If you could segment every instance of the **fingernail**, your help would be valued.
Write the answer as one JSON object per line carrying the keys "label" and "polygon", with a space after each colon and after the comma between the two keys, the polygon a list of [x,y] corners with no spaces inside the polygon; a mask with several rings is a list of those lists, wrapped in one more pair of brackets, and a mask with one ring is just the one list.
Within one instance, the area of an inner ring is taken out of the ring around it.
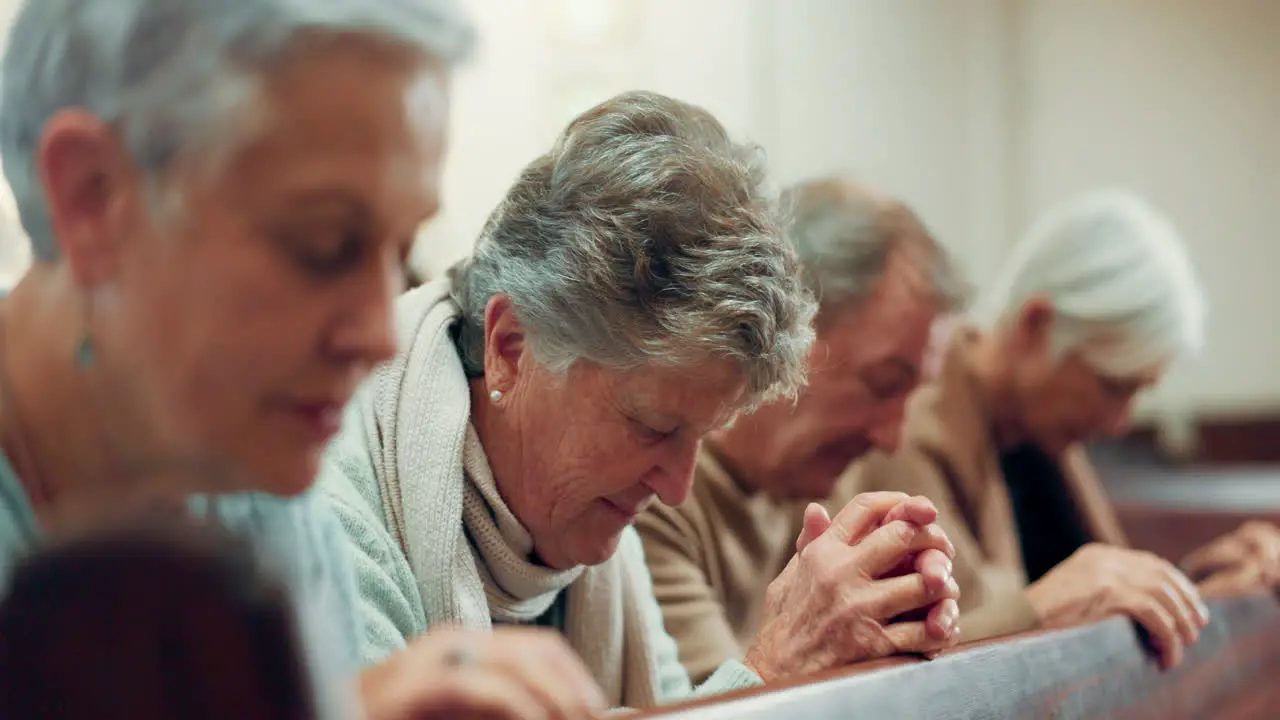
{"label": "fingernail", "polygon": [[939,618],[939,625],[945,635],[950,635],[955,623],[955,617],[949,612],[943,612]]}
{"label": "fingernail", "polygon": [[952,560],[948,559],[945,565],[945,574],[948,579],[953,578],[953,572],[954,566]]}

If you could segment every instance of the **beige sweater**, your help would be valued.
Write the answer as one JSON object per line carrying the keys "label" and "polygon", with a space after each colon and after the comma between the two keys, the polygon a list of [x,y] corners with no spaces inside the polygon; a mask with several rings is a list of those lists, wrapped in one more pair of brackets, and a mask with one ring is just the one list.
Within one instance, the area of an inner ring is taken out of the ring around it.
{"label": "beige sweater", "polygon": [[[961,590],[961,629],[963,640],[972,641],[1034,629],[1038,621],[1024,591],[1027,583],[1018,529],[992,431],[987,402],[973,370],[973,353],[979,338],[978,331],[968,327],[957,331],[938,378],[911,396],[901,445],[893,456],[875,453],[854,465],[841,484],[851,493],[888,490],[929,497],[939,509],[939,522],[957,549],[953,574]],[[1063,484],[1083,530],[1092,541],[1124,546],[1127,542],[1103,489],[1081,447],[1073,447],[1052,462],[1056,471],[1037,481]]]}

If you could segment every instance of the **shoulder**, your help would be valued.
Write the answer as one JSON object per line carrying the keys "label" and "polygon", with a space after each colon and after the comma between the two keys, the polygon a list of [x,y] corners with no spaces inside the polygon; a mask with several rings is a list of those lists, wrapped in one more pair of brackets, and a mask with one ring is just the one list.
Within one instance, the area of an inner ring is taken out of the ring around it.
{"label": "shoulder", "polygon": [[39,543],[40,533],[33,509],[20,483],[2,453],[0,453],[0,590],[4,585],[10,568],[27,552]]}
{"label": "shoulder", "polygon": [[298,592],[320,588],[326,589],[350,571],[342,529],[335,515],[314,489],[294,498],[283,498],[258,493],[240,494],[206,499],[203,504],[204,512],[229,530],[250,540],[266,560],[276,566]]}
{"label": "shoulder", "polygon": [[198,499],[193,503],[197,512],[217,521],[228,530],[249,540],[259,552],[264,562],[281,576],[292,591],[308,643],[321,648],[328,656],[323,663],[339,672],[352,670],[359,666],[359,619],[353,570],[341,525],[315,489],[294,498],[284,498],[255,493]]}

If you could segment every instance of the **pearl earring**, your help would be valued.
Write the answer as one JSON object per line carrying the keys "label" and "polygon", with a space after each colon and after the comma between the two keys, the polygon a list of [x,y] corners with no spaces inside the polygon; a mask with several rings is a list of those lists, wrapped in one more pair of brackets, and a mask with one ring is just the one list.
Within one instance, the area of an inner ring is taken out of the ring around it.
{"label": "pearl earring", "polygon": [[496,404],[502,399],[503,395],[502,391],[496,389],[489,392],[489,397],[491,401]]}

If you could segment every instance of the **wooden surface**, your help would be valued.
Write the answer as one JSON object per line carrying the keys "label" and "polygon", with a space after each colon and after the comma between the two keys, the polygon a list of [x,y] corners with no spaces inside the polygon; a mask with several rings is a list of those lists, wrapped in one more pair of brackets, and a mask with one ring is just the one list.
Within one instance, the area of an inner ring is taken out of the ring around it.
{"label": "wooden surface", "polygon": [[1181,470],[1156,469],[1102,470],[1108,491],[1131,543],[1176,561],[1200,546],[1234,529],[1251,518],[1261,518],[1280,524],[1280,468],[1258,467],[1231,469],[1193,468]]}
{"label": "wooden surface", "polygon": [[646,715],[695,720],[770,718],[930,718],[936,720],[1011,718],[1092,719],[1096,718],[1220,720],[1280,718],[1280,600],[1269,594],[1211,602],[1213,621],[1178,669],[1161,672],[1131,623],[1120,617],[1081,628],[1029,634],[958,648],[932,661],[897,659],[865,664],[798,683],[785,684],[680,706]]}
{"label": "wooden surface", "polygon": [[[1280,463],[1280,411],[1273,410],[1232,416],[1202,417],[1194,419],[1195,448],[1193,457],[1188,459],[1204,464],[1227,465],[1269,463]],[[1138,452],[1159,456],[1161,453],[1157,429],[1151,424],[1138,423],[1121,443]]]}

